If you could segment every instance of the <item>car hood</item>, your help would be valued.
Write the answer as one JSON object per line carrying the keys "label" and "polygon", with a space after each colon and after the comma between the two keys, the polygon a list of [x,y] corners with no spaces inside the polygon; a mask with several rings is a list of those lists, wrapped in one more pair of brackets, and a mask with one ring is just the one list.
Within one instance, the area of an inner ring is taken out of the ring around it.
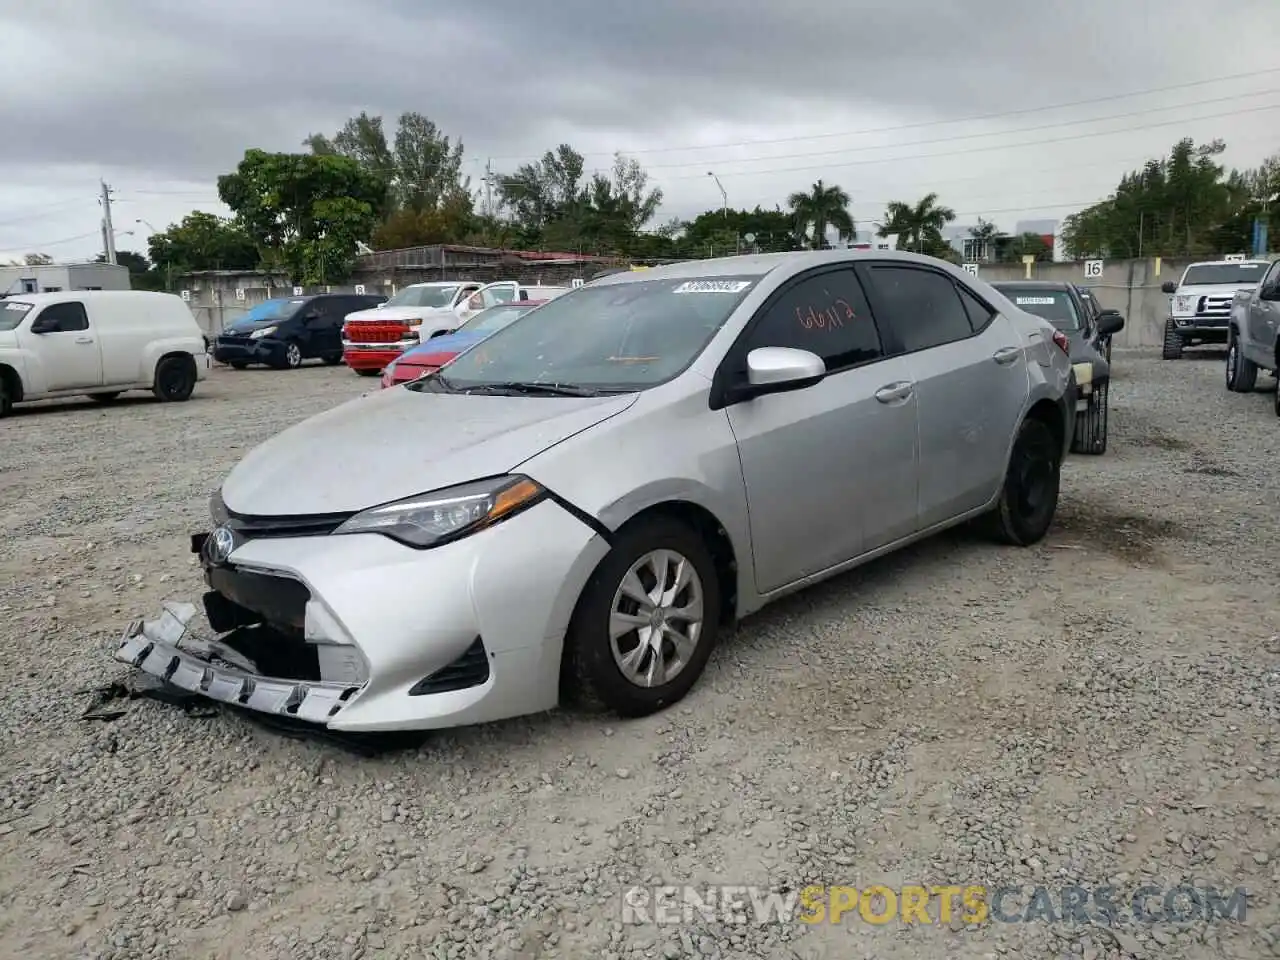
{"label": "car hood", "polygon": [[1185,286],[1180,286],[1177,290],[1175,296],[1202,296],[1206,295],[1231,296],[1240,291],[1251,291],[1257,287],[1257,281],[1230,284],[1201,284]]}
{"label": "car hood", "polygon": [[247,333],[270,326],[276,326],[283,322],[285,318],[276,318],[274,319],[250,320],[239,320],[232,323],[226,327],[224,332],[235,335],[239,335]]}
{"label": "car hood", "polygon": [[358,311],[346,315],[345,320],[351,322],[371,321],[388,322],[393,322],[405,320],[426,320],[438,317],[453,317],[456,321],[456,316],[450,308],[406,307],[385,307],[380,309],[376,308]]}
{"label": "car hood", "polygon": [[401,357],[399,363],[411,358],[422,358],[437,353],[447,353],[458,354],[486,338],[485,334],[469,334],[464,331],[432,338],[424,343],[405,352]]}
{"label": "car hood", "polygon": [[409,496],[508,472],[550,447],[629,408],[639,394],[585,398],[484,396],[418,392],[399,387],[375,391],[294,425],[250,451],[225,479],[221,492],[228,509],[238,513],[263,516],[352,512]]}

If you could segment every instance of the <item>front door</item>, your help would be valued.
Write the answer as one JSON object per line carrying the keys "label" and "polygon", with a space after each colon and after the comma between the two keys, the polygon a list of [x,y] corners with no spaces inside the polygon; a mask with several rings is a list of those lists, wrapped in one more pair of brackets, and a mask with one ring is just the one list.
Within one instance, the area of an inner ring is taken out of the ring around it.
{"label": "front door", "polygon": [[845,265],[806,273],[778,292],[756,315],[725,361],[730,380],[745,379],[747,353],[756,348],[773,346],[805,349],[823,358],[829,372],[822,382],[806,389],[765,395],[731,405],[727,411],[737,442],[748,502],[757,589],[764,594],[856,557],[889,539],[905,536],[914,528],[917,478],[916,408],[905,358],[890,356],[852,268]]}
{"label": "front door", "polygon": [[972,289],[946,273],[923,266],[882,263],[858,268],[867,281],[876,317],[891,328],[903,347],[917,394],[920,450],[919,529],[925,529],[986,504],[994,495],[1004,478],[1009,450],[1029,389],[1027,349],[1013,323],[984,302]]}
{"label": "front door", "polygon": [[[95,333],[91,328],[84,304],[78,301],[68,301],[49,305],[28,320],[27,332],[22,335],[22,345],[33,352],[38,359],[45,373],[47,389],[51,391],[103,386],[103,370],[101,346]],[[48,330],[39,334],[32,333],[31,328],[35,323]]]}

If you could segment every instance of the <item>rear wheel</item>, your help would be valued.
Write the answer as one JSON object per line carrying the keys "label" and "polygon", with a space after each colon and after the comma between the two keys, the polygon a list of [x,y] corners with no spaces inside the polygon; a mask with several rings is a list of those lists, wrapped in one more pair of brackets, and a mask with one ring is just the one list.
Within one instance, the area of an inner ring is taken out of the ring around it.
{"label": "rear wheel", "polygon": [[1227,389],[1232,392],[1243,393],[1252,392],[1255,386],[1259,368],[1256,364],[1244,357],[1241,353],[1236,336],[1230,336],[1227,355],[1225,376]]}
{"label": "rear wheel", "polygon": [[624,716],[642,716],[681,700],[701,676],[718,636],[720,593],[714,562],[700,535],[678,521],[662,517],[641,522],[623,532],[592,576],[578,602],[565,641],[563,677],[567,695],[581,705],[612,710]]}
{"label": "rear wheel", "polygon": [[161,360],[156,369],[153,391],[156,397],[165,402],[182,402],[188,400],[192,394],[197,378],[197,372],[193,359],[188,355],[167,357]]}
{"label": "rear wheel", "polygon": [[1182,357],[1184,343],[1182,338],[1178,332],[1172,318],[1168,318],[1166,322],[1162,350],[1162,358],[1166,360],[1178,359]]}
{"label": "rear wheel", "polygon": [[1073,452],[1092,455],[1100,455],[1106,452],[1108,433],[1108,393],[1109,383],[1105,380],[1094,384],[1095,388],[1089,399],[1087,409],[1077,414],[1072,446]]}
{"label": "rear wheel", "polygon": [[1042,539],[1052,523],[1059,495],[1061,448],[1048,426],[1039,420],[1027,419],[1021,426],[1010,457],[1005,480],[995,509],[984,518],[985,531],[999,542],[1020,546],[1029,546]]}
{"label": "rear wheel", "polygon": [[382,371],[375,369],[356,369],[356,373],[361,376],[370,377],[379,376]]}

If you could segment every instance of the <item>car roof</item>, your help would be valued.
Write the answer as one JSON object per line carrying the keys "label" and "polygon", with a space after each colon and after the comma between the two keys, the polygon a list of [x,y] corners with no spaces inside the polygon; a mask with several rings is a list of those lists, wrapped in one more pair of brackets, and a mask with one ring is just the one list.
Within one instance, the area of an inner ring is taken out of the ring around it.
{"label": "car roof", "polygon": [[1216,265],[1239,264],[1256,264],[1270,266],[1271,260],[1256,258],[1250,258],[1243,260],[1226,260],[1204,261],[1194,262],[1188,265],[1188,269],[1192,267]]}
{"label": "car roof", "polygon": [[837,249],[827,250],[744,255],[709,259],[698,259],[657,266],[641,271],[625,271],[601,276],[590,281],[592,287],[661,280],[726,276],[744,276],[763,277],[775,271],[796,272],[823,265],[867,261],[895,261],[944,268],[960,273],[955,265],[940,259],[906,251]]}
{"label": "car roof", "polygon": [[33,293],[8,293],[0,302],[11,301],[30,303],[35,307],[52,302],[59,302],[69,298],[90,297],[97,299],[134,298],[176,297],[176,294],[155,291],[111,290],[107,291],[101,290],[90,291],[86,290],[66,290],[62,291]]}

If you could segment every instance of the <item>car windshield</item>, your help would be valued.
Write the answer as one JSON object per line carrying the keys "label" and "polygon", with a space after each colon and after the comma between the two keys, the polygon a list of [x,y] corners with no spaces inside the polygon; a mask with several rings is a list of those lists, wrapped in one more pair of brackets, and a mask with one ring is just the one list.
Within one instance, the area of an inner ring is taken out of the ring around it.
{"label": "car windshield", "polygon": [[1240,262],[1193,265],[1187,268],[1180,285],[1252,284],[1260,280],[1268,264],[1261,262],[1244,261]]}
{"label": "car windshield", "polygon": [[486,387],[499,390],[513,386],[553,387],[586,392],[628,392],[646,389],[670,380],[689,366],[758,280],[758,276],[648,280],[579,288],[525,314],[459,357],[444,369],[447,377],[418,381],[414,390],[469,390]]}
{"label": "car windshield", "polygon": [[31,309],[33,305],[27,302],[4,299],[0,301],[0,331],[10,331],[15,329]]}
{"label": "car windshield", "polygon": [[1003,287],[997,284],[993,285],[1019,308],[1049,321],[1057,329],[1067,331],[1079,329],[1080,324],[1076,306],[1073,300],[1065,290],[1049,288]]}
{"label": "car windshield", "polygon": [[477,314],[468,321],[459,327],[460,331],[472,334],[480,333],[491,334],[508,326],[515,320],[534,307],[521,304],[519,305],[501,305],[490,308]]}
{"label": "car windshield", "polygon": [[447,307],[451,305],[457,288],[456,284],[444,286],[410,286],[399,291],[385,303],[385,307],[423,307],[428,308]]}
{"label": "car windshield", "polygon": [[282,299],[266,300],[252,307],[236,322],[243,324],[281,319],[290,315],[305,301],[301,299]]}

